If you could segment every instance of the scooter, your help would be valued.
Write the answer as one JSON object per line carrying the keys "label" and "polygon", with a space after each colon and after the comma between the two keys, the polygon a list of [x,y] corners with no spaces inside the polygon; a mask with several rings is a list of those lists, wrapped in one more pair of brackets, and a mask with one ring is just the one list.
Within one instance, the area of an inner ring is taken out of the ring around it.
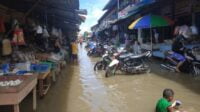
{"label": "scooter", "polygon": [[[186,59],[185,61],[180,68],[180,71],[184,73],[188,73],[192,75],[193,76],[200,76],[200,61],[196,59],[196,58],[193,54],[193,50],[191,49],[186,49],[185,51]],[[163,64],[161,64],[161,67],[171,71],[174,72],[176,72],[176,69],[177,63],[172,62],[171,59],[166,58],[168,62],[169,63]],[[176,61],[178,60],[174,59],[172,59]]]}
{"label": "scooter", "polygon": [[147,60],[145,59],[151,57],[151,51],[146,51],[148,52],[145,52],[139,55],[135,55],[131,53],[123,54],[121,54],[114,59],[112,61],[109,65],[106,70],[105,76],[108,77],[111,75],[115,75],[117,70],[121,70],[120,71],[128,73],[133,74],[141,73],[150,72],[150,67],[146,64],[145,60]]}

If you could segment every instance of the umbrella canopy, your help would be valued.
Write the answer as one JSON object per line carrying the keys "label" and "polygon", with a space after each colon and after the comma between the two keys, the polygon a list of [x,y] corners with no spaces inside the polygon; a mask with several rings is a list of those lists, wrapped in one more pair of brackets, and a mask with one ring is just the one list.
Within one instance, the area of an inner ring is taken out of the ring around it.
{"label": "umbrella canopy", "polygon": [[139,18],[129,25],[128,29],[132,30],[131,29],[146,28],[162,27],[172,25],[174,22],[168,18],[166,17],[154,15],[147,15],[142,17],[140,18]]}
{"label": "umbrella canopy", "polygon": [[174,24],[174,22],[168,18],[166,17],[154,15],[147,15],[145,16],[144,16],[136,20],[131,24],[129,25],[128,29],[131,29],[129,30],[133,29],[146,28],[150,28],[151,44],[151,51],[153,51],[153,41],[152,37],[153,38],[151,29],[157,27],[161,27],[168,26]]}

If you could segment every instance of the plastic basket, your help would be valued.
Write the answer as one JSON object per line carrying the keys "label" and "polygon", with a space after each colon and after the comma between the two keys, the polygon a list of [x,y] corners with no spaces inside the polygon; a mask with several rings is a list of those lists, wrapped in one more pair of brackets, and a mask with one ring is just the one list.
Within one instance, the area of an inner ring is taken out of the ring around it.
{"label": "plastic basket", "polygon": [[39,73],[48,71],[50,69],[50,65],[48,64],[32,64],[31,67],[31,71],[38,72],[39,72]]}

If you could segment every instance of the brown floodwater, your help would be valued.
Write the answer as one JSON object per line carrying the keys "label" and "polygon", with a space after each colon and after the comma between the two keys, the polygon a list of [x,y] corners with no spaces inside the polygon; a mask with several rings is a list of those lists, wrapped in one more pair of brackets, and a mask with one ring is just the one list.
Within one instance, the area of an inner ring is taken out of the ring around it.
{"label": "brown floodwater", "polygon": [[[158,99],[162,97],[162,93],[163,89],[168,88],[172,88],[175,92],[175,98],[179,100],[183,103],[182,108],[190,112],[200,112],[200,82],[199,78],[194,78],[190,76],[184,74],[180,74],[167,71],[160,68],[159,64],[155,61],[152,62],[152,69],[151,73],[147,74],[133,75],[128,75],[124,73],[119,73],[115,76],[105,78],[103,71],[99,72],[94,72],[93,67],[95,62],[100,59],[89,58],[84,48],[79,49],[79,64],[68,65],[66,69],[64,70],[56,83],[52,85],[52,87],[47,95],[42,99],[38,99],[38,108],[37,112],[154,112],[155,106]],[[21,112],[31,112],[31,96],[30,96],[24,100],[21,105]]]}

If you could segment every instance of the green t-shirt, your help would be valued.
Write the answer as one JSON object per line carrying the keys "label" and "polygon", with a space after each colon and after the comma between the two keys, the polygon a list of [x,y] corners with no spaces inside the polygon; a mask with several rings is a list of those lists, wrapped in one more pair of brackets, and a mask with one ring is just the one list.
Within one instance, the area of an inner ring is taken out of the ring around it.
{"label": "green t-shirt", "polygon": [[170,102],[166,99],[165,98],[161,98],[157,103],[156,108],[156,112],[168,112],[167,108],[172,105],[171,102]]}

